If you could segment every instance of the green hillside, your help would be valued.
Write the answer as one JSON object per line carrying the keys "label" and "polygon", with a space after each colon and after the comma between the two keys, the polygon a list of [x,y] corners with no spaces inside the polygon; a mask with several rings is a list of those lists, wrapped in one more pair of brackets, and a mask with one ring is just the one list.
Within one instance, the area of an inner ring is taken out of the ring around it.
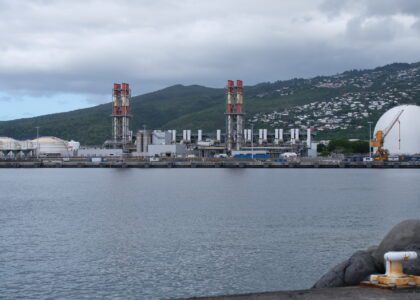
{"label": "green hillside", "polygon": [[[354,138],[366,138],[367,122],[370,120],[375,122],[384,111],[395,105],[406,103],[420,104],[420,63],[413,64],[394,64],[370,70],[354,70],[331,76],[322,76],[309,79],[294,79],[254,85],[245,87],[245,107],[247,114],[247,126],[254,124],[254,128],[284,128],[299,127],[303,128],[312,127],[316,129],[319,138],[339,137]],[[202,129],[206,131],[213,131],[218,128],[224,129],[225,92],[223,88],[217,89],[194,85],[190,86],[177,85],[161,90],[132,98],[132,118],[131,128],[134,132],[145,125],[149,128],[162,129]],[[111,135],[111,103],[69,112],[48,115],[31,118],[0,122],[0,136],[7,136],[19,139],[27,139],[34,138],[36,132],[35,127],[40,126],[40,135],[50,135],[77,140],[86,145],[100,145]]]}

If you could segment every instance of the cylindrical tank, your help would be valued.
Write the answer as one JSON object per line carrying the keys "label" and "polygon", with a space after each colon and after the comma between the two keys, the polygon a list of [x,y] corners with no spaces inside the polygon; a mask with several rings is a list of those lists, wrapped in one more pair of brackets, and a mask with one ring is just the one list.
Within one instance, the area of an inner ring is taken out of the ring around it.
{"label": "cylindrical tank", "polygon": [[395,124],[384,139],[384,149],[388,150],[390,154],[406,154],[411,155],[420,153],[420,106],[414,105],[401,105],[393,108],[384,113],[379,119],[372,133],[374,135],[379,130],[385,131],[387,130],[400,111],[404,110]]}

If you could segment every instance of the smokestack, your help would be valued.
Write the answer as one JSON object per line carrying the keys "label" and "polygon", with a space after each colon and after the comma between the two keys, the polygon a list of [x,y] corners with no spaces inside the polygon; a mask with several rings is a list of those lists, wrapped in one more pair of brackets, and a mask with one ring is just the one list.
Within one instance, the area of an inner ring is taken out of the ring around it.
{"label": "smokestack", "polygon": [[309,127],[307,130],[307,139],[306,144],[307,142],[307,148],[311,148],[311,130]]}
{"label": "smokestack", "polygon": [[233,95],[234,89],[234,83],[232,80],[228,80],[227,83],[227,108],[226,112],[229,113],[233,113],[234,111]]}
{"label": "smokestack", "polygon": [[191,130],[187,130],[187,141],[190,142],[191,142]]}
{"label": "smokestack", "polygon": [[202,141],[202,130],[198,130],[198,137],[197,141],[200,142]]}
{"label": "smokestack", "polygon": [[114,83],[113,92],[113,114],[115,114],[115,115],[119,114],[119,110],[121,98],[121,85],[117,83]]}
{"label": "smokestack", "polygon": [[231,151],[232,150],[234,137],[233,135],[234,113],[234,94],[233,96],[234,90],[234,83],[232,80],[228,80],[227,83],[227,98],[226,119],[226,145],[227,151]]}
{"label": "smokestack", "polygon": [[113,97],[112,120],[112,139],[105,141],[105,147],[122,148],[125,152],[129,151],[127,145],[132,142],[132,133],[129,128],[129,121],[131,116],[129,114],[129,106],[131,93],[130,92],[129,85],[126,83],[118,84],[120,83],[114,83],[113,86],[112,97]]}
{"label": "smokestack", "polygon": [[176,143],[176,130],[172,130],[172,142],[175,143]]}
{"label": "smokestack", "polygon": [[237,126],[236,135],[236,149],[239,150],[241,149],[243,142],[243,138],[244,119],[243,112],[244,114],[243,105],[243,84],[242,80],[237,80],[236,83],[236,120]]}
{"label": "smokestack", "polygon": [[236,105],[236,112],[238,113],[242,113],[243,111],[243,84],[242,80],[237,80],[237,85],[236,90],[237,88]]}

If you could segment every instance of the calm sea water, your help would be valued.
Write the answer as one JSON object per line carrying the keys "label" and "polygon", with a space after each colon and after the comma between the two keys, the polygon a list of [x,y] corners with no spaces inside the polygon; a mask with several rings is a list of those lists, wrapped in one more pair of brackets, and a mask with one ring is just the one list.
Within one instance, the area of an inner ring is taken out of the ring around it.
{"label": "calm sea water", "polygon": [[240,169],[146,169],[11,169],[0,171],[0,298],[64,298],[153,299],[308,288],[328,269],[355,251],[378,243],[386,232],[399,221],[420,216],[420,170],[262,170]]}

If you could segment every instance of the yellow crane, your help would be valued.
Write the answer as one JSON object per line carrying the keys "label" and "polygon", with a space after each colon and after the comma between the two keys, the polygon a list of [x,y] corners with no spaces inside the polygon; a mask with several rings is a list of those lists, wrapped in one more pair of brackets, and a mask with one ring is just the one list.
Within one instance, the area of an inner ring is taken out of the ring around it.
{"label": "yellow crane", "polygon": [[404,112],[404,108],[403,110],[399,111],[390,124],[384,131],[380,130],[378,130],[375,134],[375,138],[370,141],[370,147],[375,147],[377,148],[376,152],[374,156],[374,160],[379,161],[387,161],[389,156],[389,154],[388,150],[383,148],[384,144],[384,140],[396,123],[399,122],[400,115]]}

